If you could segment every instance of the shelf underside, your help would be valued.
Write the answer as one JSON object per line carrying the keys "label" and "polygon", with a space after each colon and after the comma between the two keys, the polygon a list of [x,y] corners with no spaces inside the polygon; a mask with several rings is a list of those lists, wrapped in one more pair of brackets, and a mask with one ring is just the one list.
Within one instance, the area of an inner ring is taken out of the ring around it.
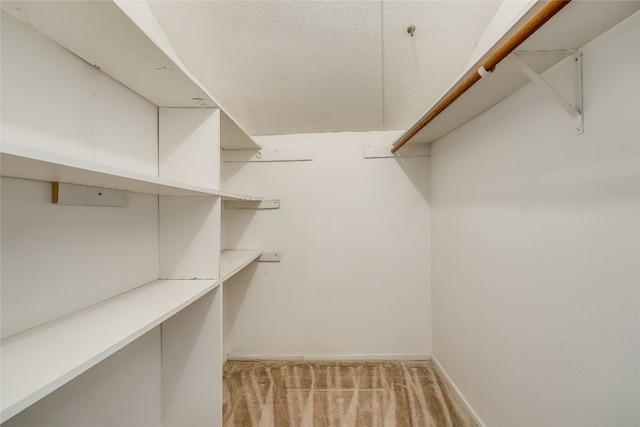
{"label": "shelf underside", "polygon": [[112,1],[3,1],[3,8],[9,12],[131,89],[154,104],[163,107],[215,107],[216,103],[187,75],[181,70],[182,66],[176,63],[159,47]]}
{"label": "shelf underside", "polygon": [[[115,1],[17,1],[2,1],[2,8],[56,42],[149,101],[159,107],[216,107],[219,103],[193,77],[171,49],[160,47],[161,34],[155,36],[144,33],[152,27],[142,30]],[[261,147],[224,111],[221,126],[223,135],[221,146],[225,149],[257,149]],[[145,8],[143,3],[137,5],[125,4],[126,8],[136,9]]]}
{"label": "shelf underside", "polygon": [[220,120],[221,122],[221,131],[220,140],[221,148],[227,150],[256,150],[261,148],[252,138],[251,139],[226,112],[221,110]]}
{"label": "shelf underside", "polygon": [[[521,58],[540,75],[566,57],[554,52],[577,50],[640,9],[640,2],[628,1],[582,1],[574,0],[520,46],[515,52],[552,51],[546,54],[524,54]],[[408,143],[431,143],[446,135],[489,109],[528,83],[529,79],[525,76],[509,57],[496,66],[495,72],[483,78],[412,138]],[[539,9],[534,6],[485,56],[486,58]],[[452,87],[465,79],[469,72],[475,72],[483,62],[484,58],[471,67]]]}

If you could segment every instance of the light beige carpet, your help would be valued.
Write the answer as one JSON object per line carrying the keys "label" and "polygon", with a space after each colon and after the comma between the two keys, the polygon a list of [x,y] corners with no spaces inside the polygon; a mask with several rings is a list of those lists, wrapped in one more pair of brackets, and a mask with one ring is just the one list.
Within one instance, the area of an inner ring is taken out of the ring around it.
{"label": "light beige carpet", "polygon": [[472,419],[443,381],[431,361],[398,362],[394,361],[374,362],[230,361],[225,365],[224,374],[223,427],[415,427],[476,426]]}

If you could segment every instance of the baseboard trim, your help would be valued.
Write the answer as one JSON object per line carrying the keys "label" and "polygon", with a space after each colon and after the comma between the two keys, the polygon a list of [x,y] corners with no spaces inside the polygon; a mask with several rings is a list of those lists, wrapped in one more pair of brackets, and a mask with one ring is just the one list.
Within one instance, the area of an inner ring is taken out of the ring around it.
{"label": "baseboard trim", "polygon": [[360,360],[366,361],[385,360],[430,360],[432,355],[420,354],[316,354],[294,355],[275,355],[253,354],[249,355],[237,354],[231,354],[227,356],[227,360],[241,361],[254,360],[273,360],[277,361],[284,360],[321,361],[339,361],[343,360],[347,361]]}
{"label": "baseboard trim", "polygon": [[448,387],[453,391],[477,424],[481,427],[486,427],[486,426],[475,411],[455,384],[451,379],[451,378],[434,355],[432,355],[431,359],[443,380],[446,382]]}

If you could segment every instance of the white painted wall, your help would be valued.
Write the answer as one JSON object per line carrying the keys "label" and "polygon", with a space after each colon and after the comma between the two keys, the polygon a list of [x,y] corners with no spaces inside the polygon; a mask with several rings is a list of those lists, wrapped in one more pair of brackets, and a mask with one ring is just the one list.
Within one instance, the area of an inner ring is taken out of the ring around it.
{"label": "white painted wall", "polygon": [[372,132],[368,133],[335,133],[256,137],[264,148],[314,148],[314,161],[298,162],[224,163],[223,184],[226,189],[277,198],[281,203],[280,210],[225,210],[223,214],[224,248],[265,248],[282,252],[282,262],[253,264],[224,285],[225,351],[234,356],[377,357],[389,355],[417,357],[431,354],[430,322],[431,312],[429,281],[429,210],[427,199],[428,158],[380,159],[363,159],[363,149],[366,144],[390,144],[398,132]]}
{"label": "white painted wall", "polygon": [[[433,246],[434,355],[487,426],[632,425],[640,424],[639,387],[639,153],[639,65],[640,17],[637,13],[584,48],[584,78],[585,134],[576,136],[571,118],[557,105],[531,84],[474,120],[433,145],[430,180]],[[572,65],[563,62],[545,77],[564,90],[573,86],[567,72]]]}

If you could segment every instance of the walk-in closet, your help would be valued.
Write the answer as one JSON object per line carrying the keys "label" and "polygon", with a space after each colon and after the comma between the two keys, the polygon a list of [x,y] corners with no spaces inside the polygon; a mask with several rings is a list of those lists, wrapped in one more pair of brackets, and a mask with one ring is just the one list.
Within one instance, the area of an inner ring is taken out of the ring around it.
{"label": "walk-in closet", "polygon": [[204,427],[639,426],[640,414],[640,1],[593,0],[241,1],[115,0],[1,1],[0,285],[1,293],[0,401],[2,427]]}

